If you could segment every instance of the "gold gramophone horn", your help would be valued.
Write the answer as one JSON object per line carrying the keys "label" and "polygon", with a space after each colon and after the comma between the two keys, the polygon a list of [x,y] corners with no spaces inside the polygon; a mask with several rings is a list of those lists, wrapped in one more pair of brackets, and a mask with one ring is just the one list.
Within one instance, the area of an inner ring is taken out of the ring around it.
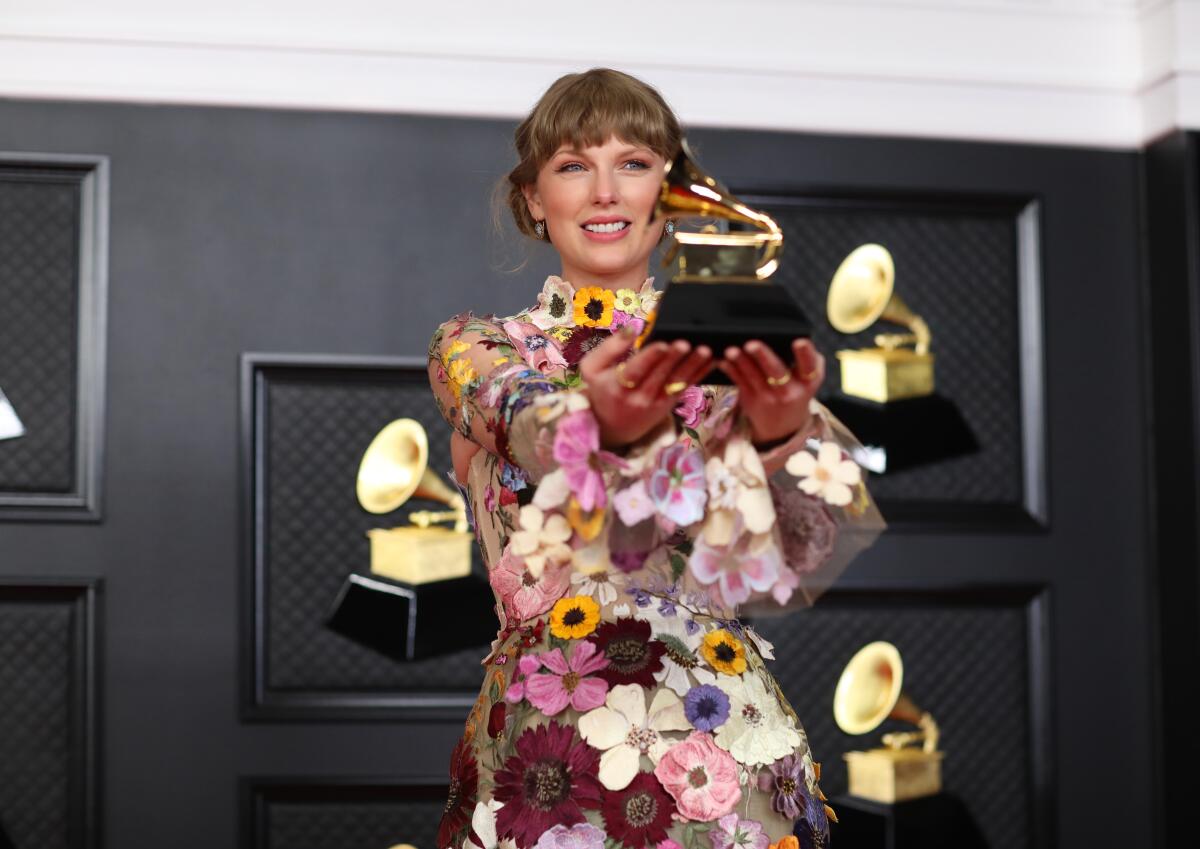
{"label": "gold gramophone horn", "polygon": [[848,734],[864,734],[879,726],[885,719],[895,719],[919,725],[923,731],[904,735],[885,735],[884,742],[894,749],[920,739],[926,752],[937,751],[938,729],[929,713],[919,708],[903,691],[903,666],[898,649],[892,644],[881,640],[865,645],[850,660],[839,679],[834,695],[834,716],[840,728]]}
{"label": "gold gramophone horn", "polygon": [[455,519],[457,530],[466,530],[465,505],[461,495],[453,490],[428,468],[428,443],[426,434],[420,423],[410,418],[393,420],[377,434],[363,454],[356,481],[356,490],[359,503],[370,513],[381,514],[393,511],[413,497],[423,498],[448,505],[453,509],[442,513],[419,512],[409,516],[415,525],[426,526],[439,519]]}
{"label": "gold gramophone horn", "polygon": [[891,254],[883,246],[876,244],[864,244],[853,251],[845,258],[833,276],[827,298],[827,316],[834,328],[843,333],[852,334],[865,330],[878,320],[882,320],[906,326],[912,331],[912,335],[888,334],[876,337],[876,345],[891,349],[907,343],[915,344],[915,353],[924,354],[928,352],[931,336],[929,329],[923,319],[914,313],[894,291],[895,270]]}
{"label": "gold gramophone horn", "polygon": [[[844,753],[848,769],[849,794],[888,803],[937,794],[941,788],[940,764],[944,754],[937,750],[938,728],[929,713],[920,709],[903,692],[903,665],[897,648],[884,640],[864,645],[847,664],[837,684],[834,699],[834,716],[840,728],[851,735],[870,732],[886,719],[897,719],[918,724],[922,731],[883,735],[884,747]],[[919,749],[907,745],[920,741],[925,744]]]}
{"label": "gold gramophone horn", "polygon": [[[732,195],[726,187],[697,165],[684,139],[674,160],[668,164],[654,216],[674,218],[710,218],[749,224],[759,232],[735,232],[729,233],[676,231],[674,238],[679,245],[695,245],[709,247],[749,247],[761,249],[753,276],[737,279],[725,277],[725,282],[756,282],[764,280],[776,270],[783,239],[782,231],[771,217],[747,205]],[[706,282],[704,276],[688,274],[685,270],[677,279],[682,282]]]}

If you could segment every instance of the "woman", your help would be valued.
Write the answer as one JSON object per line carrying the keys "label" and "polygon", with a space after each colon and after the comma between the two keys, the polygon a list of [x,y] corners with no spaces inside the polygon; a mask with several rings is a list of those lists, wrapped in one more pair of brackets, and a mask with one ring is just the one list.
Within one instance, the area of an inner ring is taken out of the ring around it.
{"label": "woman", "polygon": [[[664,168],[681,145],[679,123],[655,90],[620,72],[597,69],[555,81],[515,133],[520,162],[509,176],[509,206],[522,233],[551,243],[562,259],[562,273],[547,279],[534,305],[509,318],[463,314],[440,326],[430,344],[430,378],[440,409],[451,426],[455,475],[467,491],[502,630],[486,660],[485,682],[451,761],[451,792],[439,830],[438,849],[481,847],[658,847],[766,848],[794,832],[804,847],[827,843],[827,811],[804,731],[764,665],[771,646],[737,620],[738,610],[806,606],[883,526],[849,454],[853,439],[813,398],[824,376],[824,360],[807,339],[796,339],[791,369],[759,341],[715,353],[682,341],[634,346],[660,296],[646,270],[668,222],[651,220]],[[695,385],[716,367],[734,386]]]}

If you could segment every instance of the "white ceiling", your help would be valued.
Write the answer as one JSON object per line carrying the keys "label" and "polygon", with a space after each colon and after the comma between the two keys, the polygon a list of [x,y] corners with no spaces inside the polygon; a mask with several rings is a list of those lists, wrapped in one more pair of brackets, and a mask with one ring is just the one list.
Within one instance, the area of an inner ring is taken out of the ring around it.
{"label": "white ceiling", "polygon": [[335,4],[280,0],[212,0],[183,9],[155,0],[0,0],[0,97],[106,100],[516,117],[561,73],[601,64],[625,69],[655,83],[690,125],[1035,142],[1117,148],[1136,147],[1177,127],[1200,129],[1200,0],[690,0],[686,3],[613,4],[532,2],[345,0]]}

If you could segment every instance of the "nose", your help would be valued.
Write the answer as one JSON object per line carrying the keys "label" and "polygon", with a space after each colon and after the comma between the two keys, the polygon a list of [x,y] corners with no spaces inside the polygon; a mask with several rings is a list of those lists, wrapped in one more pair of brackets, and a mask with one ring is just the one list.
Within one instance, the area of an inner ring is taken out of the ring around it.
{"label": "nose", "polygon": [[608,206],[616,203],[619,198],[616,177],[609,169],[598,169],[593,185],[593,204],[601,206]]}

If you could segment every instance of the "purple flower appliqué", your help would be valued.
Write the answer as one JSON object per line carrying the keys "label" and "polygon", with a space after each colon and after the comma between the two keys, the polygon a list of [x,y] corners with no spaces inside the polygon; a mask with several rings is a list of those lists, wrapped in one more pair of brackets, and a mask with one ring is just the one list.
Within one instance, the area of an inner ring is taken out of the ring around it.
{"label": "purple flower appliqu\u00e9", "polygon": [[808,800],[805,790],[805,772],[802,758],[790,754],[774,762],[764,771],[760,773],[758,779],[759,789],[763,792],[771,793],[771,805],[774,810],[793,820],[807,812]]}
{"label": "purple flower appliqu\u00e9", "polygon": [[703,456],[699,450],[685,443],[674,443],[661,450],[649,481],[649,495],[660,515],[677,525],[690,525],[703,517],[707,494]]}
{"label": "purple flower appliqu\u00e9", "polygon": [[686,717],[697,730],[709,732],[720,726],[728,719],[730,706],[728,696],[718,687],[708,684],[703,684],[691,687],[684,699],[684,708]]}

